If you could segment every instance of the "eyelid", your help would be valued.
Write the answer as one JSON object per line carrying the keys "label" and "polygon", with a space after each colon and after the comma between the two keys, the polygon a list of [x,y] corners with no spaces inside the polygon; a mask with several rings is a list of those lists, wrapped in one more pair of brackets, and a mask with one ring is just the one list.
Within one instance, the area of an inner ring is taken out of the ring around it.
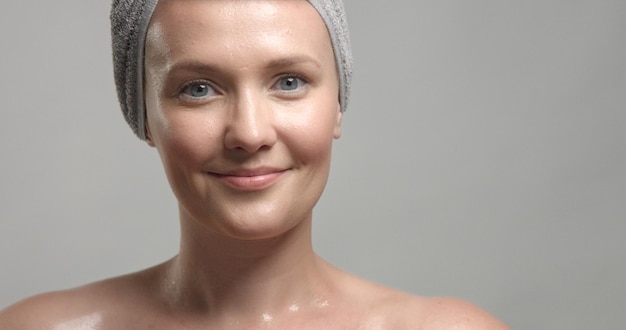
{"label": "eyelid", "polygon": [[[305,92],[310,87],[311,83],[309,79],[302,75],[297,73],[286,73],[278,75],[275,81],[272,86],[272,89],[281,94],[288,95],[298,95]],[[295,78],[302,82],[303,86],[299,87],[295,90],[281,90],[276,88],[277,85],[280,84],[280,81],[286,78]]]}
{"label": "eyelid", "polygon": [[204,79],[193,79],[195,80],[187,81],[181,84],[178,90],[179,93],[181,93],[187,88],[193,85],[201,85],[199,84],[207,85],[213,89],[215,90],[215,87],[214,87],[212,82],[208,80]]}
{"label": "eyelid", "polygon": [[[208,99],[216,96],[220,94],[219,90],[215,87],[214,83],[208,80],[204,79],[197,79],[189,81],[182,84],[179,88],[177,92],[177,97],[181,100],[187,102],[198,103],[204,101]],[[209,95],[202,97],[194,97],[190,95],[185,94],[185,90],[195,85],[205,85],[209,87],[213,91],[213,95]]]}
{"label": "eyelid", "polygon": [[296,73],[285,73],[277,76],[277,80],[279,80],[285,78],[297,78],[303,81],[308,84],[309,83],[309,79],[304,76],[304,75]]}

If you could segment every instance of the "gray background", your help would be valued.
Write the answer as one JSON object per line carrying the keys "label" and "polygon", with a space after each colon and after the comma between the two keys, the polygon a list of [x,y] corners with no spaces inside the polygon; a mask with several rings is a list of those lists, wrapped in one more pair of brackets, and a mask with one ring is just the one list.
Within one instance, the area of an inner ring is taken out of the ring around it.
{"label": "gray background", "polygon": [[[458,296],[477,303],[517,329],[624,329],[626,304],[626,112],[626,1],[487,1],[370,1],[346,0],[356,61],[352,104],[344,119],[344,136],[336,143],[332,178],[317,209],[314,233],[316,250],[336,265],[366,278],[417,294]],[[120,116],[112,80],[108,24],[109,1],[64,0],[60,1],[20,0],[0,3],[0,280],[0,308],[34,293],[70,287],[150,266],[174,255],[179,244],[176,206],[155,151],[136,140]]]}

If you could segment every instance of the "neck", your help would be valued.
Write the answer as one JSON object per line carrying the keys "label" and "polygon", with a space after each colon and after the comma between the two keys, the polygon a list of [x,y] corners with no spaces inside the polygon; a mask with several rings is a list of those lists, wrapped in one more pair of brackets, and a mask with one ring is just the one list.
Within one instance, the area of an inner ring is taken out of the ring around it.
{"label": "neck", "polygon": [[181,216],[181,245],[180,254],[169,263],[167,273],[166,294],[177,308],[214,315],[219,314],[240,317],[244,315],[268,315],[282,311],[298,309],[302,306],[323,304],[324,283],[326,264],[316,256],[312,249],[311,236],[311,213],[293,228],[279,236],[267,239],[249,240],[234,239],[218,233],[185,216]]}

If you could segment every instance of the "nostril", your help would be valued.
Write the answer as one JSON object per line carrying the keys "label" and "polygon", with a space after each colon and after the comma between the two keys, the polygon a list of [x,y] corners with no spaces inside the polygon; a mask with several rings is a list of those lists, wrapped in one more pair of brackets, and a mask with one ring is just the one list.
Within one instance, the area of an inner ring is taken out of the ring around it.
{"label": "nostril", "polygon": [[244,150],[250,153],[271,148],[275,144],[277,137],[274,126],[270,123],[256,121],[252,122],[248,121],[249,122],[238,120],[229,125],[225,133],[224,141],[226,149],[239,149]]}
{"label": "nostril", "polygon": [[269,148],[276,142],[277,136],[275,129],[275,121],[272,109],[265,100],[263,94],[259,94],[255,88],[243,86],[235,95],[233,105],[230,111],[231,115],[227,125],[224,140],[226,148],[231,149],[241,149],[250,153]]}

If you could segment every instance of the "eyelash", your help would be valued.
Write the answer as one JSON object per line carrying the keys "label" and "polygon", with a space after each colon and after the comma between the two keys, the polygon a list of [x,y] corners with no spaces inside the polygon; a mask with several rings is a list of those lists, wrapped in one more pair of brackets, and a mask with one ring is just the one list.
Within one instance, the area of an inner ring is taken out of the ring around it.
{"label": "eyelash", "polygon": [[294,78],[301,82],[303,86],[299,86],[294,90],[284,90],[276,89],[277,93],[288,96],[297,96],[305,92],[309,86],[310,83],[308,79],[303,76],[299,74],[291,73],[287,73],[289,74],[285,74],[278,76],[278,77],[272,86],[273,88],[277,85],[284,79],[290,78]]}
{"label": "eyelash", "polygon": [[[210,81],[202,79],[190,81],[181,86],[178,93],[178,98],[186,102],[195,103],[201,103],[207,99],[220,94]],[[288,97],[295,97],[305,93],[310,84],[309,80],[300,74],[289,73],[278,76],[274,83],[272,85],[272,90],[276,93]],[[203,85],[212,90],[215,95],[208,95],[199,97],[195,97],[186,92],[189,88],[200,85]],[[282,80],[289,78],[295,78],[303,85],[298,87],[294,90],[282,90],[276,87],[276,85],[280,84]]]}
{"label": "eyelash", "polygon": [[[190,81],[182,85],[179,91],[178,95],[179,99],[194,103],[200,102],[206,99],[219,94],[217,90],[210,81],[200,79],[196,80]],[[195,97],[186,93],[186,90],[194,86],[198,86],[203,85],[212,90],[215,95],[209,95],[201,97]]]}

